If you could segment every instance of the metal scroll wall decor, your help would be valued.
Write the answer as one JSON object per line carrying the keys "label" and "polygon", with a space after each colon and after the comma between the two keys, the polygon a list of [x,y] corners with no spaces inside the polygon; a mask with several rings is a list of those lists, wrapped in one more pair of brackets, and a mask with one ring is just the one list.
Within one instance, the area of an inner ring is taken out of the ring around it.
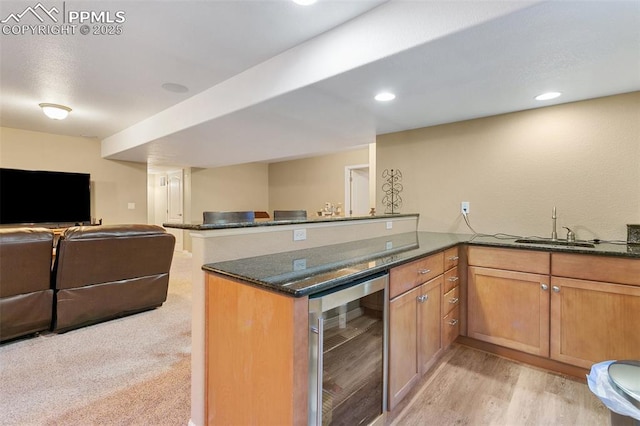
{"label": "metal scroll wall decor", "polygon": [[403,189],[401,182],[402,178],[402,174],[400,170],[395,169],[385,169],[382,174],[384,181],[382,188],[384,195],[382,202],[385,207],[385,214],[398,214],[402,205],[402,199],[399,194]]}

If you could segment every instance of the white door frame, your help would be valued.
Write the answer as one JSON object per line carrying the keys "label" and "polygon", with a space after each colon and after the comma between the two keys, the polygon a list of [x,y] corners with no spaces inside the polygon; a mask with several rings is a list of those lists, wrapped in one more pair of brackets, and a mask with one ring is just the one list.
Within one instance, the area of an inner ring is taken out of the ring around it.
{"label": "white door frame", "polygon": [[[166,221],[169,223],[184,223],[184,198],[184,169],[168,172],[166,175],[166,204],[167,208],[166,213]],[[175,250],[180,251],[184,250],[183,238],[184,234],[183,230],[179,229],[169,228],[168,231],[176,237]],[[173,186],[172,180],[176,179],[179,183],[177,188],[178,192],[177,197],[172,197],[171,190]],[[177,205],[173,205],[171,201],[177,201]],[[174,216],[170,215],[170,210],[174,212]]]}
{"label": "white door frame", "polygon": [[356,165],[345,166],[345,200],[344,205],[345,207],[344,212],[344,216],[347,217],[351,216],[352,209],[351,184],[351,173],[353,170],[364,169],[370,170],[369,164],[360,164]]}

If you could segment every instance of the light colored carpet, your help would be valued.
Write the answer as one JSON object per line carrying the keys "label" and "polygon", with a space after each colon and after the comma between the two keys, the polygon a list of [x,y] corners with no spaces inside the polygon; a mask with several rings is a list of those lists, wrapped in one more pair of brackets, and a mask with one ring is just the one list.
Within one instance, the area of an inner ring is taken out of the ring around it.
{"label": "light colored carpet", "polygon": [[177,251],[171,267],[168,299],[161,307],[153,310],[60,334],[49,333],[0,345],[0,425],[6,425],[160,425],[187,425],[190,415],[191,285],[191,256]]}

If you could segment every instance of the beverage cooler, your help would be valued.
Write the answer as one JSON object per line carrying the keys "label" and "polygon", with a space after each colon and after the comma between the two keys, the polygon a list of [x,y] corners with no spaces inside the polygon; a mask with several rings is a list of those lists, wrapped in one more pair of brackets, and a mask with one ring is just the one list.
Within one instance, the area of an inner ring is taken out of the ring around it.
{"label": "beverage cooler", "polygon": [[388,298],[388,274],[381,274],[309,297],[309,363],[309,425],[360,425],[383,424],[387,398]]}

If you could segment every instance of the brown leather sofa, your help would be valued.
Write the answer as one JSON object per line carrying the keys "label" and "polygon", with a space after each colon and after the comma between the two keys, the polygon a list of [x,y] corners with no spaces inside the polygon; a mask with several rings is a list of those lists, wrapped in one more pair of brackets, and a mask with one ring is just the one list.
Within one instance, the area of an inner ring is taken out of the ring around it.
{"label": "brown leather sofa", "polygon": [[53,297],[54,292],[51,286],[51,272],[53,241],[54,235],[51,230],[43,228],[9,228],[0,230],[0,341],[4,341],[49,329],[52,321]]}
{"label": "brown leather sofa", "polygon": [[166,301],[169,281],[169,273],[176,238],[161,227],[152,225],[102,225],[72,227],[67,229],[59,239],[52,276],[56,295],[53,320],[53,331],[61,332],[158,307]]}

